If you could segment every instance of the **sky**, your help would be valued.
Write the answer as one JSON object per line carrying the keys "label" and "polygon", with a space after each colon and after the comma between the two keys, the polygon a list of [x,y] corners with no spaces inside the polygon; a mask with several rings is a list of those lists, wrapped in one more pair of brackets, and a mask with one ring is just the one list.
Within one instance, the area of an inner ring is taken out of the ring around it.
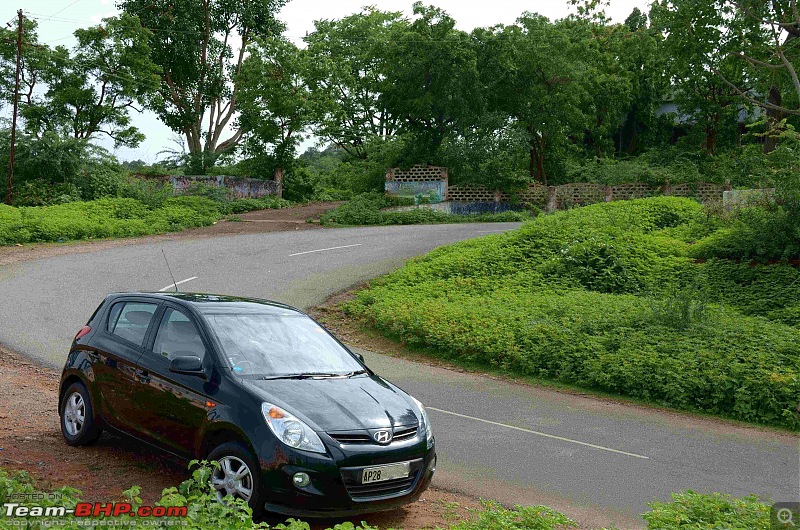
{"label": "sky", "polygon": [[[49,45],[74,46],[72,34],[77,28],[97,24],[104,18],[118,14],[113,0],[3,0],[0,4],[0,23],[15,22],[17,9],[22,8],[25,15],[38,20],[40,41]],[[431,4],[446,10],[457,22],[457,27],[465,31],[498,24],[511,24],[525,11],[536,12],[553,20],[567,16],[575,10],[564,0],[547,1],[537,0],[525,2],[517,0],[425,0],[424,4]],[[410,16],[413,0],[290,0],[277,16],[287,25],[286,35],[298,44],[306,33],[313,31],[315,20],[340,18],[359,11],[366,5],[373,5],[382,10],[403,12]],[[133,114],[133,122],[148,138],[136,149],[124,148],[114,150],[113,143],[100,140],[99,143],[113,152],[122,160],[140,159],[152,163],[163,157],[159,152],[178,148],[175,133],[161,123],[153,113]],[[605,12],[615,22],[622,22],[635,7],[647,12],[649,0],[611,0]],[[0,109],[0,118],[10,118],[10,108]],[[314,141],[309,141],[303,148],[311,145]]]}

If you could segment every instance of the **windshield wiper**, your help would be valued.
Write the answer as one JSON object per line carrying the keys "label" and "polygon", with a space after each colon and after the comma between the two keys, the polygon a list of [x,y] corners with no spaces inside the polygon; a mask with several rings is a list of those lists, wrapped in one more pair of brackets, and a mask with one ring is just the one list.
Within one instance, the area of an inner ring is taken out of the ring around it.
{"label": "windshield wiper", "polygon": [[336,378],[347,378],[367,372],[363,369],[346,373],[337,373],[315,372],[296,374],[277,375],[271,376],[265,376],[258,378],[261,380],[302,379],[313,379]]}

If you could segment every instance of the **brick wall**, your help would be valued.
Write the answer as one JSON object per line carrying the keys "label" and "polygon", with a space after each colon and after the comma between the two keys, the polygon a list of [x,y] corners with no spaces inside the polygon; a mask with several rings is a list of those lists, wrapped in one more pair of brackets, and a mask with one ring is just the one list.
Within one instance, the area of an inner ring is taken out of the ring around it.
{"label": "brick wall", "polygon": [[497,192],[481,186],[449,186],[446,200],[461,202],[519,202],[532,205],[549,210],[562,209],[608,201],[633,199],[664,195],[695,198],[705,202],[721,201],[723,192],[731,186],[702,182],[671,185],[654,186],[644,183],[628,183],[611,186],[593,183],[573,183],[556,186],[546,186],[536,183],[530,184],[528,188],[514,193]]}
{"label": "brick wall", "polygon": [[410,168],[405,170],[398,168],[391,168],[387,170],[386,181],[413,182],[441,180],[448,181],[448,172],[447,168],[443,167],[420,165],[415,165]]}

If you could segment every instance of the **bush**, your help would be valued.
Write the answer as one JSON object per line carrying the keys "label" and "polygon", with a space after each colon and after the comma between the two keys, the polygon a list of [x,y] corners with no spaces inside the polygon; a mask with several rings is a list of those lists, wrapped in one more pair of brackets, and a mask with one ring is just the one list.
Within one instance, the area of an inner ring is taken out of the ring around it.
{"label": "bush", "polygon": [[720,260],[697,263],[688,255],[694,225],[708,221],[701,205],[685,198],[664,197],[600,204],[540,217],[513,232],[457,243],[408,262],[403,268],[374,282],[344,309],[408,344],[430,349],[449,359],[492,366],[514,373],[544,378],[633,397],[683,409],[709,412],[742,420],[799,428],[800,420],[795,410],[800,398],[800,330],[787,324],[795,321],[800,290],[800,270],[778,265],[757,268]]}
{"label": "bush", "polygon": [[120,185],[119,196],[125,198],[130,198],[135,199],[143,203],[152,208],[160,207],[166,199],[174,196],[173,188],[169,182],[162,182],[154,180],[149,180],[130,176]]}
{"label": "bush", "polygon": [[697,258],[721,258],[743,260],[757,260],[761,261],[800,258],[800,216],[777,204],[737,208],[729,215],[722,217],[727,227],[714,232],[699,240],[689,254]]}
{"label": "bush", "polygon": [[173,197],[164,201],[164,207],[151,208],[136,199],[126,198],[110,198],[84,202],[75,202],[51,206],[15,208],[4,206],[0,211],[0,243],[5,245],[19,243],[60,241],[145,235],[210,225],[220,218],[221,214],[215,203],[207,199],[199,197]]}
{"label": "bush", "polygon": [[290,201],[274,196],[266,196],[261,198],[242,198],[231,201],[224,207],[224,213],[229,214],[234,214],[245,213],[251,211],[267,209],[279,209],[288,207],[292,205]]}
{"label": "bush", "polygon": [[74,184],[70,183],[62,183],[56,184],[39,179],[31,179],[14,186],[14,192],[12,201],[15,206],[44,206],[62,204],[75,201],[81,200],[80,192]]}
{"label": "bush", "polygon": [[770,506],[762,502],[756,496],[750,496],[739,499],[717,493],[709,495],[698,494],[692,491],[672,495],[673,502],[667,503],[654,502],[649,504],[651,511],[642,515],[650,528],[664,530],[702,530],[714,528],[730,530],[768,530],[772,528],[770,520]]}

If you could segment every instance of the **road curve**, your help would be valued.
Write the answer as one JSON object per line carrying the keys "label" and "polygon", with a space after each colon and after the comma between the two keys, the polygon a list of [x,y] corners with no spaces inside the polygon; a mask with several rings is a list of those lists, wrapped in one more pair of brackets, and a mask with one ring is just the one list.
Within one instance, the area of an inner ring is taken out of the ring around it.
{"label": "road curve", "polygon": [[[721,491],[737,495],[752,493],[778,501],[800,501],[799,439],[794,436],[541,389],[409,362],[396,358],[363,351],[369,365],[428,404],[441,459],[434,484],[511,504],[546,504],[565,512],[589,528],[614,524],[621,528],[643,527],[642,513],[650,500],[669,500],[669,492],[678,490]],[[271,298],[301,307],[313,306],[331,294],[401,265],[407,259],[448,243],[514,228],[511,223],[405,226],[283,232],[139,244],[14,264],[0,269],[0,343],[58,368],[74,334],[108,292],[169,289],[172,281],[164,260],[162,249],[182,290]]]}

